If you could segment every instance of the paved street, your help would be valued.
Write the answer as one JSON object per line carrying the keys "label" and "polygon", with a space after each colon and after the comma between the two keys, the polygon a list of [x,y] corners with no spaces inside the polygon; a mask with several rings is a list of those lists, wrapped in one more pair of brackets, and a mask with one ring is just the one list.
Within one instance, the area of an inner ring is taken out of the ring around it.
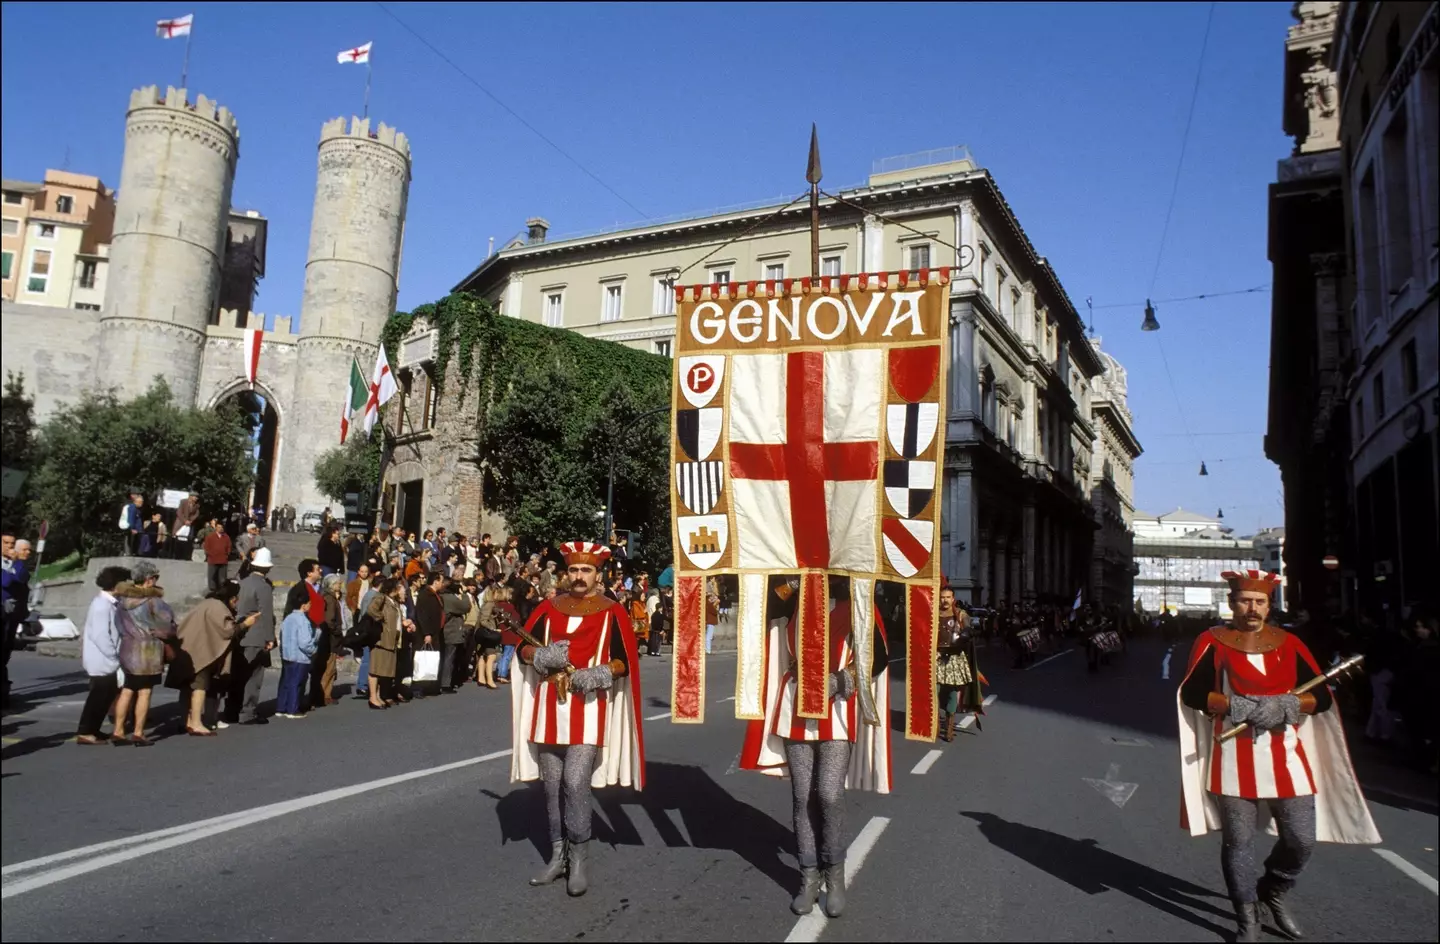
{"label": "paved street", "polygon": [[[1098,677],[1086,674],[1082,654],[1066,651],[1017,673],[998,655],[980,654],[996,697],[979,733],[968,729],[953,745],[897,742],[893,795],[850,795],[852,902],[841,920],[797,919],[786,908],[797,876],[789,846],[789,792],[784,782],[732,770],[742,735],[727,700],[734,654],[715,655],[709,721],[701,727],[648,723],[649,790],[598,793],[596,876],[589,896],[571,901],[560,887],[529,889],[524,880],[540,866],[544,823],[536,790],[508,783],[508,691],[464,691],[380,713],[350,699],[302,720],[226,729],[217,739],[167,737],[150,749],[80,748],[70,742],[85,682],[77,662],[21,653],[14,666],[18,708],[3,724],[3,887],[5,940],[656,940],[1219,940],[1234,926],[1218,866],[1219,837],[1192,840],[1179,831],[1173,679],[1162,679],[1166,647],[1144,640]],[[1389,791],[1371,805],[1386,845],[1379,848],[1320,846],[1295,898],[1310,941],[1436,940],[1437,829],[1431,802],[1411,802]],[[663,715],[669,690],[669,658],[643,660],[648,715]],[[163,691],[154,719],[173,731],[174,693]]]}

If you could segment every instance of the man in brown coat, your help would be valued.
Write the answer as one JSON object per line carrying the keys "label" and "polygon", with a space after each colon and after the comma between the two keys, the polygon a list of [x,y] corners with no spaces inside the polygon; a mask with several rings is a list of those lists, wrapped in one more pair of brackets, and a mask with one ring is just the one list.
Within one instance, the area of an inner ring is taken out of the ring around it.
{"label": "man in brown coat", "polygon": [[217,518],[212,518],[209,522],[202,545],[207,567],[207,580],[208,590],[212,593],[219,589],[228,579],[228,562],[232,547],[232,542]]}
{"label": "man in brown coat", "polygon": [[186,498],[181,500],[177,508],[172,535],[171,551],[175,559],[189,560],[192,556],[198,523],[200,506],[198,493],[191,491]]}

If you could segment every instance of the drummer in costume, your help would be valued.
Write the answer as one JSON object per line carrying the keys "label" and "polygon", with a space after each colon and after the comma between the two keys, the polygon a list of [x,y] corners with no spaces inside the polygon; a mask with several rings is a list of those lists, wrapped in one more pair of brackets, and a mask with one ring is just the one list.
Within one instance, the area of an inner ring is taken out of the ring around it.
{"label": "drummer in costume", "polygon": [[[1375,844],[1381,841],[1355,778],[1330,690],[1323,685],[1298,696],[1291,689],[1324,673],[1300,638],[1266,622],[1278,576],[1252,569],[1221,575],[1230,583],[1231,624],[1203,631],[1193,646],[1177,697],[1183,789],[1182,823],[1195,837],[1217,828],[1223,830],[1222,870],[1237,917],[1239,941],[1258,941],[1263,903],[1281,933],[1295,940],[1302,933],[1286,899],[1310,857],[1315,841]],[[1265,827],[1261,800],[1278,827],[1279,839],[1257,876],[1256,831]],[[1250,727],[1224,742],[1221,732],[1245,722]]]}
{"label": "drummer in costume", "polygon": [[532,885],[548,884],[565,875],[569,896],[583,895],[588,887],[587,865],[592,816],[591,788],[617,785],[644,788],[644,765],[638,649],[626,607],[601,593],[600,571],[611,552],[605,546],[587,542],[569,542],[560,547],[567,563],[568,591],[538,605],[525,628],[542,646],[522,644],[517,652],[521,668],[518,683],[512,686],[512,782],[540,780],[544,783],[552,855],[547,868],[530,881]]}
{"label": "drummer in costume", "polygon": [[771,577],[766,613],[768,640],[764,689],[765,718],[749,721],[739,767],[791,778],[794,826],[802,883],[791,907],[795,914],[809,914],[818,900],[823,875],[826,890],[825,913],[833,918],[841,916],[845,903],[845,789],[854,788],[890,792],[889,716],[886,637],[879,613],[871,602],[874,639],[872,665],[859,667],[861,684],[875,684],[875,704],[881,725],[863,723],[856,693],[850,579],[831,575],[828,580],[830,665],[836,667],[827,680],[829,716],[822,719],[800,717],[795,672],[799,580]]}
{"label": "drummer in costume", "polygon": [[970,626],[970,615],[956,605],[954,592],[947,581],[940,590],[939,626],[937,637],[937,694],[941,712],[939,737],[946,742],[952,742],[959,714],[975,714],[977,725],[979,716],[984,714],[982,684],[989,684],[978,668],[975,645]]}

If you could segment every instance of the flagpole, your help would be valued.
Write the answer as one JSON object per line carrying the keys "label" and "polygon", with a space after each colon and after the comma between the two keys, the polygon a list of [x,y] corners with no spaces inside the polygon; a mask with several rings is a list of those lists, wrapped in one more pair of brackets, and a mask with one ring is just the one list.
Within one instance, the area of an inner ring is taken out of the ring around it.
{"label": "flagpole", "polygon": [[185,90],[188,77],[188,65],[190,53],[190,49],[191,37],[193,33],[193,20],[190,28],[186,33],[186,41],[180,88]]}
{"label": "flagpole", "polygon": [[367,56],[366,64],[367,66],[367,76],[365,89],[363,113],[361,118],[368,119],[368,104],[370,95],[372,67],[369,57]]}

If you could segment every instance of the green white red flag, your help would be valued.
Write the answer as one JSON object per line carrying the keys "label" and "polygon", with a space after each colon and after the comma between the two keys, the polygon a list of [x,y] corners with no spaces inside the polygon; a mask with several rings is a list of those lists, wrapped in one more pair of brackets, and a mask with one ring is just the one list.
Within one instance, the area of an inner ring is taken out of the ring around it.
{"label": "green white red flag", "polygon": [[342,405],[341,428],[341,444],[345,443],[353,413],[364,408],[369,396],[369,388],[360,369],[356,360],[352,357],[352,368],[350,373],[348,394]]}

